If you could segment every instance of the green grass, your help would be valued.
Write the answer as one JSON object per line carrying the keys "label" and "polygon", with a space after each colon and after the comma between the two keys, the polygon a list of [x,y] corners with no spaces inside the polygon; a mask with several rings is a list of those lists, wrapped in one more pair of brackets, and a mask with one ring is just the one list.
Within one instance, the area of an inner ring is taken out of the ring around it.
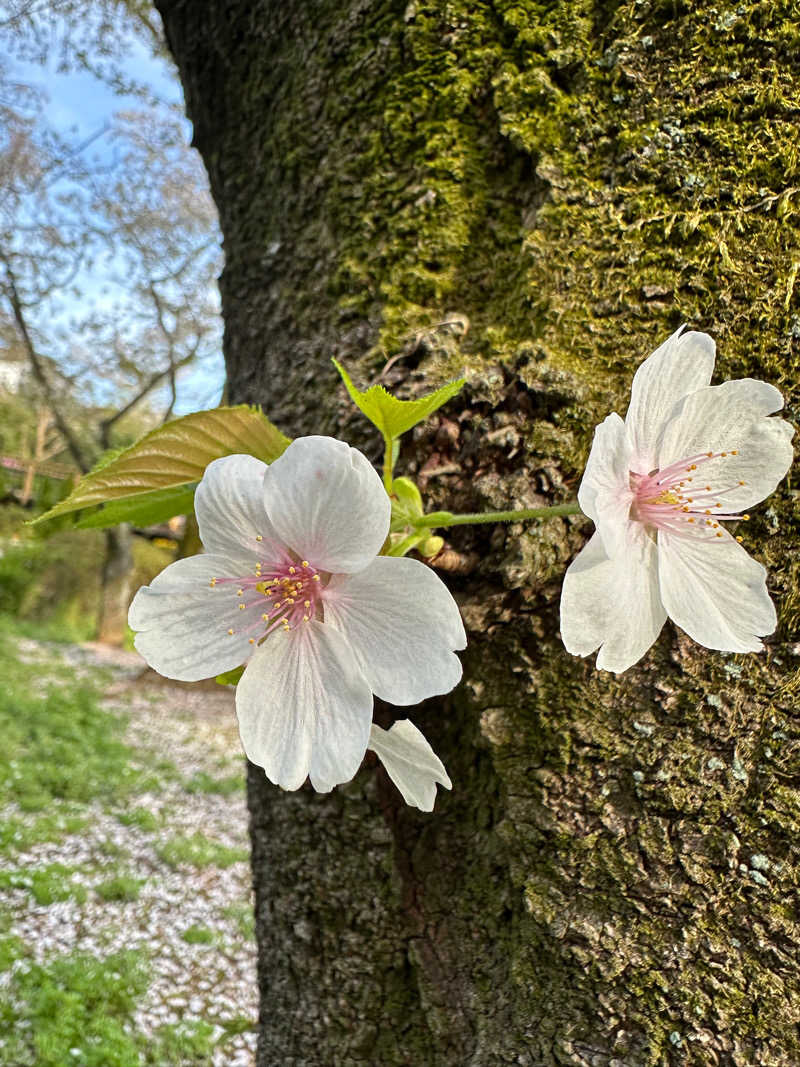
{"label": "green grass", "polygon": [[200,793],[229,795],[243,791],[245,787],[245,777],[243,772],[229,776],[215,777],[205,771],[195,772],[192,777],[184,782],[184,789],[190,793]]}
{"label": "green grass", "polygon": [[38,905],[49,905],[56,902],[74,899],[80,902],[86,902],[87,890],[83,884],[72,882],[72,877],[79,869],[59,863],[53,863],[43,866],[26,869],[0,871],[0,889],[22,889],[30,893]]}
{"label": "green grass", "polygon": [[198,833],[188,836],[176,836],[158,847],[156,852],[166,863],[173,867],[185,865],[197,867],[217,866],[226,867],[248,858],[249,854],[246,850],[229,847],[205,837],[203,834]]}
{"label": "green grass", "polygon": [[26,850],[34,845],[46,842],[54,842],[62,840],[67,836],[78,833],[85,828],[88,821],[86,816],[71,809],[69,804],[43,814],[31,821],[18,817],[7,817],[0,825],[0,855]]}
{"label": "green grass", "polygon": [[255,937],[255,920],[253,904],[243,902],[230,905],[222,909],[222,915],[234,921],[242,937],[248,940],[253,940]]}
{"label": "green grass", "polygon": [[119,812],[116,816],[119,822],[126,826],[134,826],[147,833],[153,833],[159,830],[161,826],[161,820],[151,810],[141,807],[137,807],[125,812]]}
{"label": "green grass", "polygon": [[118,874],[94,886],[94,890],[104,901],[132,901],[138,899],[142,887],[147,879],[141,879],[125,874]]}
{"label": "green grass", "polygon": [[201,944],[210,945],[215,943],[218,939],[218,935],[210,928],[198,925],[193,925],[183,932],[181,936],[184,941],[189,944]]}
{"label": "green grass", "polygon": [[56,958],[44,965],[34,964],[16,973],[7,991],[0,998],[0,1031],[6,1038],[0,1050],[0,1067],[62,1067],[77,1063],[84,1067],[142,1067],[141,1041],[129,1031],[136,1003],[146,990],[148,981],[146,956],[136,952],[120,952],[101,960],[88,954],[75,954]]}
{"label": "green grass", "polygon": [[150,1067],[205,1067],[210,1061],[214,1046],[214,1026],[202,1020],[185,1020],[177,1024],[168,1024],[159,1028],[155,1035],[152,1045],[145,1053],[145,1063]]}

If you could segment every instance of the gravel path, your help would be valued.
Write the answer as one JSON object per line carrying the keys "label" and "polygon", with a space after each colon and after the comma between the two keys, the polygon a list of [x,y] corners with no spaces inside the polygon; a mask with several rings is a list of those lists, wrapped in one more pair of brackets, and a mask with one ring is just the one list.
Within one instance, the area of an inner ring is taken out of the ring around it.
{"label": "gravel path", "polygon": [[[130,717],[126,738],[144,767],[153,766],[154,756],[171,761],[178,773],[167,772],[152,793],[136,794],[125,809],[92,803],[87,827],[61,840],[37,845],[13,857],[13,867],[31,870],[53,862],[85,869],[72,877],[92,889],[102,880],[123,871],[144,880],[136,900],[106,900],[90,891],[83,902],[71,899],[40,907],[25,889],[8,890],[3,896],[15,915],[12,932],[23,938],[38,962],[62,953],[78,951],[104,956],[121,949],[145,949],[151,961],[150,984],[135,1013],[135,1027],[147,1037],[165,1025],[201,1019],[230,1034],[214,1052],[208,1067],[253,1067],[257,1012],[256,959],[251,923],[252,905],[242,758],[233,709],[233,689],[212,685],[200,688],[166,683],[147,672],[138,655],[97,645],[61,646],[58,650],[78,675],[93,675],[97,666],[110,670],[112,681],[104,693],[104,707]],[[167,863],[162,852],[177,839],[193,839],[196,834],[223,847],[214,859],[184,863],[173,854]],[[53,649],[25,639],[19,643],[19,654],[30,662],[52,657]],[[144,826],[122,824],[133,813],[156,816]],[[227,782],[228,793],[206,791],[210,779]],[[11,862],[4,856],[0,868],[10,868]]]}

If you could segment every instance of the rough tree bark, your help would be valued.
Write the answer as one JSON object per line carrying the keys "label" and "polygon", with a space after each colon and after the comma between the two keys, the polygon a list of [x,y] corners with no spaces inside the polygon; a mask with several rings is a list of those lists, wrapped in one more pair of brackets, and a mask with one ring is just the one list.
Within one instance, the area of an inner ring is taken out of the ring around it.
{"label": "rough tree bark", "polygon": [[[377,443],[337,390],[328,358],[338,356],[365,382],[378,376],[404,396],[466,368],[470,385],[461,399],[403,449],[399,470],[418,473],[430,506],[462,510],[563,501],[575,492],[595,422],[625,402],[635,365],[682,321],[713,331],[720,345],[719,375],[764,377],[797,403],[800,330],[797,225],[798,17],[792,0],[701,3],[589,0],[158,0],[221,217],[226,255],[222,292],[231,401],[259,402],[287,433],[333,432],[379,456]],[[764,656],[705,653],[669,624],[647,658],[618,679],[564,654],[558,639],[559,578],[592,527],[582,519],[452,533],[448,576],[470,631],[464,681],[455,693],[411,712],[451,771],[454,788],[428,817],[409,811],[373,764],[331,795],[282,794],[251,767],[249,786],[260,962],[262,1066],[329,1065],[703,1065],[790,1067],[800,1062],[797,914],[798,750],[798,518],[790,480],[744,530],[746,547],[768,564],[781,623]]]}

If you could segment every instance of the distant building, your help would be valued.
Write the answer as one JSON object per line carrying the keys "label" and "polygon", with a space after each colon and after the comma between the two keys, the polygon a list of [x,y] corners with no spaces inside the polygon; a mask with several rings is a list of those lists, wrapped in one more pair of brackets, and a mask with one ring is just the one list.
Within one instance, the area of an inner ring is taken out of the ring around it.
{"label": "distant building", "polygon": [[26,360],[17,356],[14,352],[0,346],[0,389],[12,394],[16,394],[27,380],[29,375],[29,369]]}

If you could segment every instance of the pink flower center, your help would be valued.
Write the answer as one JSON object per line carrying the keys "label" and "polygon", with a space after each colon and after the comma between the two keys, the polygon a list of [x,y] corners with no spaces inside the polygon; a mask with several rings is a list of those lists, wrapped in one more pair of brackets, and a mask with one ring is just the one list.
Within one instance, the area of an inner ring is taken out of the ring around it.
{"label": "pink flower center", "polygon": [[654,529],[667,531],[673,534],[705,539],[720,538],[724,536],[719,524],[721,520],[749,519],[749,515],[744,515],[726,510],[720,498],[744,485],[743,481],[718,490],[705,482],[701,468],[711,460],[738,455],[737,449],[726,452],[707,452],[678,461],[662,469],[653,471],[646,475],[630,472],[630,486],[634,494],[629,517]]}
{"label": "pink flower center", "polygon": [[[324,580],[327,576],[306,560],[297,560],[287,554],[286,559],[276,566],[273,562],[257,561],[252,574],[236,578],[212,578],[210,586],[237,584],[238,608],[242,613],[255,606],[262,607],[259,619],[243,628],[228,627],[227,634],[262,631],[264,637],[278,627],[288,631],[321,615]],[[256,644],[257,636],[249,639],[251,644]]]}

